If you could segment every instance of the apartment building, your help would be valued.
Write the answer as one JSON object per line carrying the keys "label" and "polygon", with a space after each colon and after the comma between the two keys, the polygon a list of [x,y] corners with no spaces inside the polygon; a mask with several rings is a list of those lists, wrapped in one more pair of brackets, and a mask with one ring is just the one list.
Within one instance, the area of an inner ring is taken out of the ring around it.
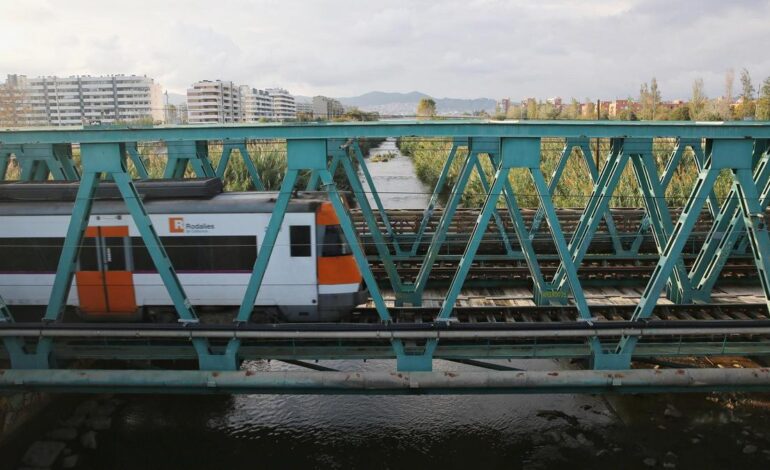
{"label": "apartment building", "polygon": [[312,117],[313,113],[313,107],[312,103],[295,101],[297,115],[303,115]]}
{"label": "apartment building", "polygon": [[315,96],[312,103],[313,117],[328,120],[341,116],[344,112],[343,106],[341,104],[338,100],[333,99],[323,96]]}
{"label": "apartment building", "polygon": [[273,117],[273,103],[270,95],[267,91],[254,88],[244,85],[240,86],[241,114],[241,122],[257,122],[263,119],[269,119]]}
{"label": "apartment building", "polygon": [[273,119],[282,120],[291,119],[295,119],[297,114],[295,98],[286,90],[281,88],[270,88],[265,90],[270,96],[272,101]]}
{"label": "apartment building", "polygon": [[211,124],[240,122],[242,118],[240,87],[229,81],[213,80],[205,80],[194,83],[187,91],[188,119],[189,124]]}
{"label": "apartment building", "polygon": [[53,76],[29,78],[24,75],[8,75],[4,88],[15,90],[14,96],[18,98],[14,104],[18,109],[23,124],[35,126],[72,126],[97,123],[108,124],[121,121],[147,120],[160,123],[164,121],[164,109],[161,86],[147,76],[125,75],[57,77]]}
{"label": "apartment building", "polygon": [[194,83],[187,91],[187,115],[189,124],[206,124],[248,122],[256,122],[266,119],[278,120],[295,119],[297,111],[294,97],[286,89],[276,88],[263,90],[244,85],[237,85],[229,81],[213,80],[204,80]]}

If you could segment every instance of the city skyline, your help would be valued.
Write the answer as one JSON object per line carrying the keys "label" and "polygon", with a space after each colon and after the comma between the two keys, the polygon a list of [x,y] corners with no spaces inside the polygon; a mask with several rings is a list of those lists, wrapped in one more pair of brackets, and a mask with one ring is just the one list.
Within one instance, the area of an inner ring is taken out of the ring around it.
{"label": "city skyline", "polygon": [[[764,19],[770,10],[769,1],[700,2],[697,9],[683,1],[641,0],[570,2],[555,0],[535,4],[491,1],[427,3],[391,2],[374,8],[357,2],[339,1],[315,4],[225,1],[215,10],[192,7],[191,2],[150,2],[141,0],[104,14],[92,1],[69,1],[66,10],[44,1],[0,5],[4,54],[0,55],[0,72],[32,75],[101,75],[123,70],[153,77],[170,92],[182,94],[192,81],[203,78],[229,80],[262,88],[281,86],[298,95],[348,97],[376,90],[401,92],[420,91],[436,97],[515,97],[543,96],[625,98],[636,93],[641,82],[657,76],[664,99],[687,99],[694,79],[703,78],[708,96],[722,94],[725,70],[748,68],[757,84],[770,74],[770,60],[763,55]],[[19,41],[31,29],[51,29],[62,33]],[[313,31],[312,36],[284,34],[291,31]]]}

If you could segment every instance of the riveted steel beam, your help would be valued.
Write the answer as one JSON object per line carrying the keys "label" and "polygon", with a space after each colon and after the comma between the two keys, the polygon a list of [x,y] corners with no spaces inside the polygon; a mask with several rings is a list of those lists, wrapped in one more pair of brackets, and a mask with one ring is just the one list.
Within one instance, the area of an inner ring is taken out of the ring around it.
{"label": "riveted steel beam", "polygon": [[197,177],[201,178],[217,176],[209,158],[208,140],[195,140],[186,142],[166,141],[167,153],[167,163],[164,171],[163,178],[168,179],[179,179],[183,178],[189,165]]}
{"label": "riveted steel beam", "polygon": [[704,138],[738,139],[743,138],[770,138],[770,124],[763,122],[746,122],[742,121],[698,123],[680,122],[647,122],[641,123],[614,121],[527,121],[481,122],[449,121],[405,121],[393,122],[309,124],[262,124],[250,126],[236,125],[140,127],[133,128],[27,129],[16,129],[0,131],[0,144],[59,143],[63,142],[94,143],[153,141],[172,141],[264,139],[320,139],[337,138],[344,139],[365,136],[374,138],[407,136],[424,137],[489,137],[626,138],[653,138],[663,136],[699,139]]}

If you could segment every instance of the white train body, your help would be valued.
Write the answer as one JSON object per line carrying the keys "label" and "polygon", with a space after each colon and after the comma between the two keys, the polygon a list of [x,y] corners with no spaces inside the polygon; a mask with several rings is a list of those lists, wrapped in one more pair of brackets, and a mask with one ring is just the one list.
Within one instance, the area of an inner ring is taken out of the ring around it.
{"label": "white train body", "polygon": [[[241,303],[274,206],[274,193],[223,193],[208,199],[190,199],[146,201],[145,207],[191,303],[195,306],[235,307]],[[329,203],[318,197],[306,195],[291,203],[286,214],[254,307],[273,307],[290,321],[334,321],[367,298],[360,276]],[[90,318],[108,318],[145,311],[149,308],[172,306],[171,299],[133,221],[122,201],[95,201],[67,303]],[[0,293],[8,305],[48,305],[60,252],[70,220],[73,202],[14,202],[0,202]]]}

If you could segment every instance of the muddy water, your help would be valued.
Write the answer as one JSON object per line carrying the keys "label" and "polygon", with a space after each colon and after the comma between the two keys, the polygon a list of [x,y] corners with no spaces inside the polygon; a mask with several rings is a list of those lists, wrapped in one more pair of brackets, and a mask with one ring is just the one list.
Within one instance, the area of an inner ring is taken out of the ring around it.
{"label": "muddy water", "polygon": [[[173,396],[129,396],[113,414],[110,429],[98,431],[96,449],[84,449],[68,444],[82,456],[78,468],[101,469],[170,469],[341,468],[390,469],[410,468],[603,469],[679,468],[684,469],[770,469],[770,400],[767,396],[699,395],[609,397],[577,395],[465,396]],[[372,162],[369,166],[386,208],[423,207],[427,202],[426,190],[414,177],[409,159],[399,155],[387,162]],[[393,364],[386,361],[321,361],[323,366],[365,371],[392,370]],[[531,369],[558,369],[570,365],[540,360],[504,362],[508,366]],[[278,362],[253,361],[245,366],[256,371],[292,370],[296,367]],[[472,367],[437,360],[437,370],[468,370]],[[0,468],[17,468],[19,460],[0,458]],[[388,141],[373,154],[395,151],[395,143]],[[59,426],[54,418],[38,427],[52,429]],[[13,445],[23,447],[44,436],[37,436]]]}
{"label": "muddy water", "polygon": [[[396,145],[395,139],[388,139],[377,148],[371,150],[368,164],[368,168],[377,191],[380,196],[383,206],[388,209],[421,209],[427,206],[432,188],[428,188],[415,177],[414,167],[410,158],[401,154]],[[376,207],[372,196],[369,192],[367,196],[372,207]],[[363,175],[361,173],[360,178],[364,187],[368,189]]]}

